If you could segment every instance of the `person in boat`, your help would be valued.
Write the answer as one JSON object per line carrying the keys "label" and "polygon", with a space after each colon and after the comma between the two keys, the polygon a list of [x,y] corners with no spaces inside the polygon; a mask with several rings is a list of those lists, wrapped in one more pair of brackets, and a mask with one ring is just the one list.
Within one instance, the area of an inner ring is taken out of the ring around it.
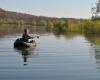
{"label": "person in boat", "polygon": [[22,40],[26,41],[27,42],[34,42],[33,38],[34,37],[30,36],[29,31],[29,29],[24,29],[24,32],[22,36]]}

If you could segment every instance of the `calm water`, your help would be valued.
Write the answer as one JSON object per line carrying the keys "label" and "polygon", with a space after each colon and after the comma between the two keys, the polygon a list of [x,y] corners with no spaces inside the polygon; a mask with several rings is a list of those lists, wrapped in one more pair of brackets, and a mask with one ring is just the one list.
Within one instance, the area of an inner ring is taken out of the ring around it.
{"label": "calm water", "polygon": [[100,80],[100,69],[99,65],[100,61],[100,47],[93,44],[84,37],[80,36],[77,36],[72,38],[66,37],[66,38],[63,36],[57,37],[52,34],[46,34],[42,35],[39,39],[35,40],[37,41],[37,46],[34,48],[29,48],[21,50],[18,50],[13,48],[13,44],[16,39],[16,38],[20,37],[20,34],[16,34],[18,35],[8,35],[4,37],[0,38],[0,80]]}

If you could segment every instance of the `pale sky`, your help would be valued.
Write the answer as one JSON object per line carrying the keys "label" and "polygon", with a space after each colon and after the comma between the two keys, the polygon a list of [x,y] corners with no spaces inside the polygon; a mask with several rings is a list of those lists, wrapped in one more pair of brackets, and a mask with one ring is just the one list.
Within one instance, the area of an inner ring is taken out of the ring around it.
{"label": "pale sky", "polygon": [[96,1],[97,0],[0,0],[0,8],[1,8],[12,11],[23,12],[39,16],[44,16],[55,17],[59,17],[74,18],[90,18],[91,16],[91,7],[93,7]]}

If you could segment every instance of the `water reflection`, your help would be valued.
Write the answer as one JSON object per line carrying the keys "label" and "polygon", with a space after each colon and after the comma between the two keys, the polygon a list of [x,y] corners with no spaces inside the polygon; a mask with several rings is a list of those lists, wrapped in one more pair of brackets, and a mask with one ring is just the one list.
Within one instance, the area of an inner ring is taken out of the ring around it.
{"label": "water reflection", "polygon": [[100,70],[100,36],[99,35],[91,34],[84,34],[72,32],[67,32],[62,34],[58,33],[54,33],[54,35],[58,38],[62,36],[65,38],[69,39],[73,39],[75,37],[80,36],[84,36],[86,40],[87,41],[88,41],[90,45],[89,45],[91,48],[91,50],[94,56],[93,57],[95,60],[97,67],[98,70]]}
{"label": "water reflection", "polygon": [[[45,35],[41,36],[38,42],[37,47],[31,48],[20,48],[16,49],[15,48],[16,52],[12,50],[12,46],[14,45],[11,45],[14,41],[11,42],[12,39],[16,39],[16,35],[13,36],[15,37],[10,37],[8,40],[8,37],[7,37],[0,41],[1,45],[0,60],[0,72],[1,70],[0,77],[1,79],[5,79],[5,78],[10,80],[12,79],[19,79],[19,78],[24,79],[28,80],[29,78],[37,80],[45,79],[44,80],[50,79],[51,80],[53,79],[58,80],[58,79],[60,80],[64,78],[64,79],[73,80],[82,80],[80,79],[87,80],[99,80],[100,78],[98,72],[97,74],[96,64],[97,64],[98,71],[100,70],[99,66],[100,62],[100,47],[97,48],[97,45],[94,43],[97,43],[99,41],[99,37],[95,38],[92,36],[90,37],[86,36],[86,40],[84,40],[84,37],[77,37],[77,35],[69,33],[70,34],[61,35],[61,38],[59,39],[53,35],[52,34],[48,35]],[[90,47],[92,48],[93,54],[95,53],[95,56],[92,57],[92,60],[89,53]],[[32,65],[27,66],[27,68],[19,65],[20,63],[24,65],[30,64]],[[37,52],[37,48],[41,54],[37,58],[38,53]],[[6,47],[11,48],[11,50],[5,50],[5,46]],[[91,42],[87,44],[87,39],[88,41],[88,42]],[[93,44],[90,46],[90,43],[91,43]],[[5,45],[1,46],[3,45],[1,44],[7,44]],[[76,38],[73,37],[76,36]],[[96,40],[97,38],[98,40],[98,41]],[[73,40],[68,40],[71,39]],[[32,58],[34,59],[29,59]],[[11,72],[13,71],[14,73]],[[15,77],[17,76],[18,78]],[[4,49],[2,49],[3,47]],[[97,63],[95,63],[96,61]],[[73,38],[75,39],[72,39]],[[96,46],[93,46],[94,45]],[[19,57],[20,56],[22,57]],[[34,57],[36,58],[33,58]],[[30,61],[31,60],[33,61]],[[17,63],[19,64],[16,64]]]}
{"label": "water reflection", "polygon": [[28,63],[28,59],[31,58],[32,58],[38,55],[38,53],[36,49],[36,47],[24,48],[26,47],[18,47],[14,49],[16,50],[14,51],[16,51],[20,54],[22,55],[23,61],[23,65],[27,65]]}
{"label": "water reflection", "polygon": [[70,31],[62,33],[58,32],[53,32],[53,33],[57,39],[58,38],[59,38],[63,36],[64,38],[68,39],[72,39],[76,37],[81,35],[82,36],[84,34],[77,32],[71,32]]}
{"label": "water reflection", "polygon": [[100,46],[93,45],[91,46],[94,54],[94,57],[96,61],[97,69],[100,69]]}
{"label": "water reflection", "polygon": [[4,36],[9,34],[22,33],[25,28],[28,28],[32,34],[33,33],[37,34],[40,33],[46,33],[45,28],[46,27],[37,26],[27,25],[23,25],[9,24],[3,24],[1,25],[0,26],[0,38]]}
{"label": "water reflection", "polygon": [[91,43],[91,49],[94,55],[94,57],[96,61],[97,69],[100,70],[100,36],[96,35],[91,34],[93,35],[89,34],[87,35],[85,35],[86,40],[90,41],[88,42]]}

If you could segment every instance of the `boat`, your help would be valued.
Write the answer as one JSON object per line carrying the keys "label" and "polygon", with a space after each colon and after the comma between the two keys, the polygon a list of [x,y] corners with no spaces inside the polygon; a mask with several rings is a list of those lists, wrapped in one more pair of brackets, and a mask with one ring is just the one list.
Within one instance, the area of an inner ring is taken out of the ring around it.
{"label": "boat", "polygon": [[24,41],[22,38],[18,38],[14,43],[14,47],[35,47],[36,45],[36,43],[34,39],[32,42],[30,42]]}

